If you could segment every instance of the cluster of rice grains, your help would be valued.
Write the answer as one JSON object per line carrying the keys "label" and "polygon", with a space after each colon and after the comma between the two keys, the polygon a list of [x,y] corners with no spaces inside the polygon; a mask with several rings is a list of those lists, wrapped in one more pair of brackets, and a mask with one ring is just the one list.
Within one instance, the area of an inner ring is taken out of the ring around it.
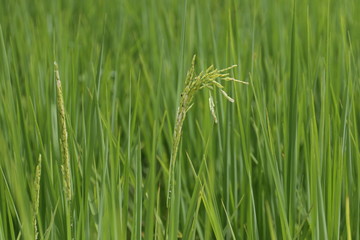
{"label": "cluster of rice grains", "polygon": [[[66,211],[69,213],[70,202],[72,197],[71,186],[70,160],[67,140],[68,136],[66,125],[65,113],[63,96],[58,66],[56,62],[54,62],[54,69],[56,84],[57,111],[58,115],[58,122],[60,133],[60,139],[59,139],[61,155],[61,169],[63,178],[63,182],[64,190],[66,200]],[[39,208],[40,189],[41,167],[41,155],[39,155],[38,166],[37,164],[34,182],[33,212],[34,239],[38,239],[37,219]]]}
{"label": "cluster of rice grains", "polygon": [[60,145],[62,162],[61,169],[63,176],[63,181],[66,200],[70,201],[72,196],[71,189],[71,183],[70,162],[68,146],[68,135],[66,127],[65,111],[64,107],[64,103],[61,84],[59,72],[57,63],[54,61],[55,74],[57,94],[57,102],[58,122],[60,130]]}
{"label": "cluster of rice grains", "polygon": [[[179,106],[177,110],[173,137],[173,141],[171,153],[169,172],[168,191],[167,205],[169,206],[169,201],[171,198],[171,193],[174,183],[174,172],[178,148],[181,139],[183,123],[185,119],[187,113],[193,104],[193,99],[196,93],[200,90],[204,88],[211,90],[218,88],[223,96],[232,103],[235,100],[229,96],[223,89],[223,85],[216,80],[230,81],[248,84],[247,82],[241,81],[231,77],[229,77],[228,71],[236,67],[238,65],[233,65],[227,68],[218,70],[212,65],[205,70],[201,72],[196,76],[195,69],[195,61],[196,57],[194,54],[191,67],[188,72],[186,77],[185,86],[181,94],[180,102]],[[214,119],[215,123],[217,123],[217,118],[215,112],[215,105],[212,97],[210,92],[209,105],[211,113]]]}
{"label": "cluster of rice grains", "polygon": [[33,212],[33,217],[34,235],[34,239],[38,239],[38,235],[37,220],[39,209],[40,192],[40,188],[41,170],[41,154],[39,155],[38,164],[36,168],[34,183],[33,209],[34,213]]}
{"label": "cluster of rice grains", "polygon": [[70,160],[68,144],[68,135],[66,125],[66,121],[64,103],[61,84],[59,71],[58,66],[56,62],[54,62],[54,67],[56,84],[58,121],[59,128],[60,134],[60,140],[59,138],[61,153],[61,168],[63,179],[63,186],[66,200],[65,203],[66,218],[67,232],[68,237],[71,238],[72,227],[71,210],[72,189],[71,186],[71,177]]}

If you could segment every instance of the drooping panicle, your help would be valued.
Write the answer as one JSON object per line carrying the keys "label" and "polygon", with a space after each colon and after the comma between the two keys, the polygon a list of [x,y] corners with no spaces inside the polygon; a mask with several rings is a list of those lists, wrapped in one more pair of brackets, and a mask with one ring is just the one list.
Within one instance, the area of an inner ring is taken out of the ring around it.
{"label": "drooping panicle", "polygon": [[[196,55],[194,55],[192,60],[192,64],[187,74],[185,82],[185,86],[181,94],[179,107],[177,109],[173,138],[169,170],[168,193],[167,206],[171,197],[171,192],[173,187],[174,181],[174,172],[177,155],[178,151],[178,147],[181,139],[183,123],[185,119],[187,113],[191,107],[193,103],[193,99],[196,93],[203,88],[207,88],[211,90],[218,88],[222,94],[228,100],[233,103],[234,99],[229,96],[223,89],[223,85],[216,79],[227,81],[232,81],[247,84],[249,83],[242,81],[229,77],[229,73],[224,73],[227,71],[233,69],[238,65],[233,65],[227,68],[218,70],[212,65],[204,71],[200,72],[200,74],[196,76],[195,71],[195,63]],[[209,101],[209,105],[211,113],[214,119],[215,123],[217,123],[217,119],[215,111],[215,104],[211,95],[210,96]]]}

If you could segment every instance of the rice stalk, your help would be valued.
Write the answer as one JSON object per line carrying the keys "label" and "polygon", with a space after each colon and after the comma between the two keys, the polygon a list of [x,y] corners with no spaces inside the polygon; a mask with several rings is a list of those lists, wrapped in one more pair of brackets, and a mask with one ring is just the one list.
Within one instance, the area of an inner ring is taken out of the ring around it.
{"label": "rice stalk", "polygon": [[58,123],[60,130],[60,140],[59,138],[61,153],[61,157],[62,159],[61,164],[61,168],[63,179],[63,184],[65,196],[66,226],[67,235],[67,239],[72,239],[72,230],[71,207],[71,201],[72,197],[71,184],[71,178],[70,161],[68,145],[68,135],[66,125],[64,103],[61,84],[59,71],[58,66],[56,62],[54,62],[55,76],[56,80],[57,96],[57,105],[58,119]]}
{"label": "rice stalk", "polygon": [[58,118],[58,122],[60,129],[60,141],[61,157],[62,159],[61,164],[61,169],[63,176],[63,180],[65,196],[67,201],[70,201],[72,197],[71,186],[71,181],[70,162],[68,146],[68,140],[67,142],[68,135],[66,127],[66,123],[64,105],[60,76],[57,63],[54,62],[55,73],[57,93],[57,106]]}
{"label": "rice stalk", "polygon": [[38,239],[37,219],[39,208],[39,201],[40,195],[39,197],[40,192],[40,188],[41,170],[41,154],[39,155],[38,164],[36,168],[36,172],[34,182],[34,201],[33,205],[34,213],[33,219],[34,233],[34,238],[35,240]]}
{"label": "rice stalk", "polygon": [[[233,103],[234,99],[229,96],[223,89],[224,88],[222,84],[215,80],[231,81],[245,84],[249,84],[248,83],[229,77],[229,73],[224,73],[236,67],[238,65],[233,65],[224,69],[217,69],[212,65],[205,70],[201,72],[196,76],[195,69],[195,63],[196,55],[194,55],[192,61],[192,65],[187,74],[185,82],[185,86],[181,94],[180,98],[180,102],[179,106],[177,110],[174,131],[169,170],[168,189],[167,206],[169,206],[169,201],[171,198],[171,192],[173,187],[174,181],[174,172],[177,155],[178,151],[178,147],[181,139],[182,131],[183,124],[187,113],[193,104],[193,99],[196,93],[200,90],[204,88],[211,90],[218,88],[225,97],[228,100]],[[210,111],[214,119],[215,123],[217,123],[217,118],[215,114],[215,105],[211,95],[210,94],[209,103]]]}

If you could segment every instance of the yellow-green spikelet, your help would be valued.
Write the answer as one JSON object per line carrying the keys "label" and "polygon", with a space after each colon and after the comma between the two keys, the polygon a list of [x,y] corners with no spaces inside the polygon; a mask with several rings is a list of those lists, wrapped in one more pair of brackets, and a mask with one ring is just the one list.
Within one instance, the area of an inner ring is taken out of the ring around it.
{"label": "yellow-green spikelet", "polygon": [[71,184],[70,158],[69,154],[68,145],[68,135],[66,127],[65,113],[63,96],[58,66],[56,62],[54,62],[55,74],[57,94],[57,105],[58,119],[58,123],[60,130],[60,145],[62,162],[61,163],[61,169],[63,176],[63,180],[65,195],[67,200],[70,201],[72,197]]}
{"label": "yellow-green spikelet", "polygon": [[39,206],[40,194],[40,188],[41,170],[41,154],[39,155],[38,164],[36,170],[34,182],[34,207],[33,205],[34,211],[33,223],[34,227],[34,233],[35,237],[33,238],[37,239],[38,235],[37,222],[37,218]]}

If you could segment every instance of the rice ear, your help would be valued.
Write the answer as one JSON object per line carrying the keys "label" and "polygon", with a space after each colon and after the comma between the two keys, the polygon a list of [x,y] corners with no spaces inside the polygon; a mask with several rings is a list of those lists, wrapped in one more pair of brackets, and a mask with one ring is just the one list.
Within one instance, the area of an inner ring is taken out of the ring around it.
{"label": "rice ear", "polygon": [[40,153],[38,160],[38,164],[36,168],[36,170],[34,182],[34,193],[33,212],[34,210],[33,217],[34,236],[34,239],[38,239],[37,217],[38,216],[39,208],[40,192],[40,188],[41,170],[41,155]]}
{"label": "rice ear", "polygon": [[[167,206],[169,206],[169,201],[171,197],[171,194],[174,183],[174,172],[178,149],[182,134],[182,129],[186,114],[193,105],[193,100],[196,93],[200,90],[206,87],[206,88],[213,89],[218,88],[225,98],[231,102],[234,102],[234,99],[229,96],[223,89],[223,85],[215,80],[218,79],[228,81],[243,82],[234,78],[228,77],[230,73],[223,73],[225,72],[237,66],[238,65],[233,65],[227,68],[219,70],[212,65],[208,67],[205,71],[201,71],[196,77],[195,74],[195,63],[196,55],[193,56],[191,67],[187,73],[184,89],[181,94],[179,107],[177,109],[174,131],[173,136],[173,140],[170,160],[169,169],[168,192],[167,202]],[[215,112],[215,105],[211,95],[210,96],[209,101],[209,105],[211,113],[214,119],[215,123],[217,123],[217,118]]]}
{"label": "rice ear", "polygon": [[55,73],[57,102],[58,122],[59,127],[60,131],[60,140],[59,138],[61,153],[61,169],[63,176],[63,181],[66,200],[70,201],[72,197],[71,184],[71,179],[70,160],[68,144],[68,135],[66,125],[66,121],[64,103],[61,83],[60,78],[59,70],[58,66],[56,62],[54,62],[54,67]]}

